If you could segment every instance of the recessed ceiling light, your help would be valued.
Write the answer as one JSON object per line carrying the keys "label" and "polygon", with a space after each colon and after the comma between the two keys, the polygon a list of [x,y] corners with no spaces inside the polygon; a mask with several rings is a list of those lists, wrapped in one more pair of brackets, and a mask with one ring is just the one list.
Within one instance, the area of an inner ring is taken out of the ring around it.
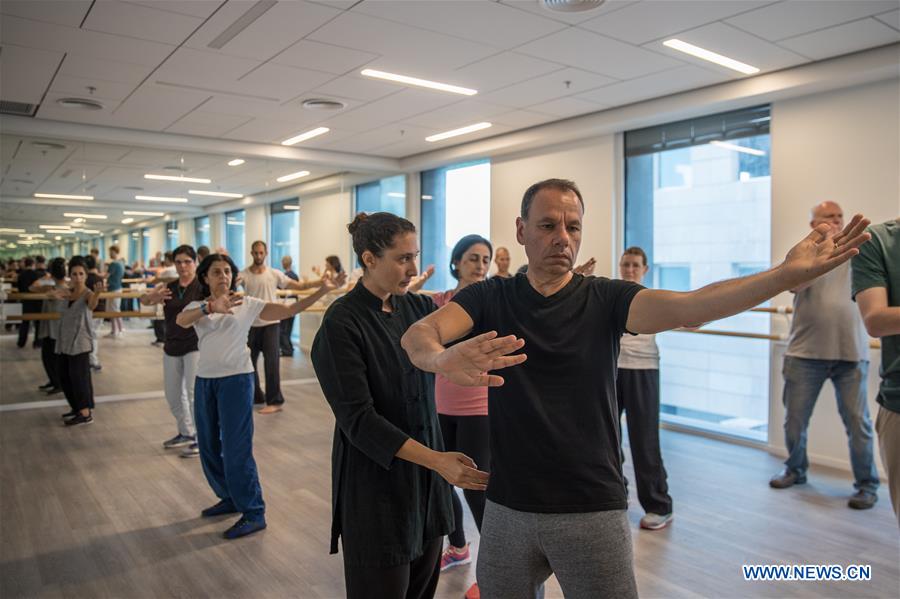
{"label": "recessed ceiling light", "polygon": [[140,211],[123,211],[123,215],[144,216],[162,216],[165,214],[162,212]]}
{"label": "recessed ceiling light", "polygon": [[223,192],[206,191],[198,190],[189,190],[188,192],[189,194],[205,196],[223,197],[230,198],[240,198],[244,197],[243,194]]}
{"label": "recessed ceiling light", "polygon": [[62,199],[85,200],[94,200],[94,196],[82,195],[56,194],[42,193],[33,193],[35,198]]}
{"label": "recessed ceiling light", "polygon": [[239,166],[245,163],[244,159],[237,158],[232,160],[228,162],[228,166]]}
{"label": "recessed ceiling light", "polygon": [[767,155],[765,151],[754,148],[747,147],[722,141],[711,141],[710,144],[719,147],[730,150],[753,155],[758,156],[762,156]]}
{"label": "recessed ceiling light", "polygon": [[434,142],[458,136],[492,127],[492,123],[486,122],[482,122],[476,124],[441,133],[424,138],[429,142]]}
{"label": "recessed ceiling light", "polygon": [[62,239],[63,238],[59,235],[57,235],[53,238],[58,241]]}
{"label": "recessed ceiling light", "polygon": [[758,73],[760,69],[736,60],[711,51],[694,45],[675,38],[662,42],[665,46],[736,71],[746,74],[753,74]]}
{"label": "recessed ceiling light", "polygon": [[288,146],[294,145],[298,143],[318,136],[328,132],[330,129],[326,127],[319,127],[314,129],[282,141],[281,144]]}
{"label": "recessed ceiling light", "polygon": [[81,232],[88,234],[98,234],[101,232],[98,230],[91,230],[85,229]]}
{"label": "recessed ceiling light", "polygon": [[211,183],[211,180],[206,178],[195,178],[179,176],[149,174],[145,174],[144,179],[154,180],[173,181],[187,183],[200,183],[207,184]]}
{"label": "recessed ceiling light", "polygon": [[365,69],[360,73],[364,76],[381,79],[414,86],[421,87],[465,95],[469,96],[477,94],[477,90],[408,76],[370,69]]}
{"label": "recessed ceiling light", "polygon": [[95,219],[106,219],[109,217],[106,215],[97,214],[77,213],[64,213],[63,216],[66,217],[76,218]]}
{"label": "recessed ceiling light", "polygon": [[276,181],[279,182],[285,182],[293,180],[309,175],[309,171],[299,171],[297,172],[291,173],[277,178]]}
{"label": "recessed ceiling light", "polygon": [[539,0],[539,4],[544,8],[551,11],[567,13],[587,12],[595,9],[603,4],[606,0]]}
{"label": "recessed ceiling light", "polygon": [[121,224],[129,224],[133,222],[134,222],[135,219],[131,217],[130,217],[123,219],[121,222]]}
{"label": "recessed ceiling light", "polygon": [[188,202],[188,198],[176,197],[153,196],[141,195],[134,196],[136,200],[149,201],[161,202],[184,203]]}
{"label": "recessed ceiling light", "polygon": [[65,108],[96,111],[104,108],[103,104],[95,100],[90,99],[69,97],[70,98],[60,98],[56,100],[57,104]]}

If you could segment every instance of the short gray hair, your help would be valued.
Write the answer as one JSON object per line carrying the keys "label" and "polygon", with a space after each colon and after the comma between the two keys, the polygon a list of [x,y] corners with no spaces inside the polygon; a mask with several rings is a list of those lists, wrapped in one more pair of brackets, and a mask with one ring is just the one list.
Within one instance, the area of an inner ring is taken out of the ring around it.
{"label": "short gray hair", "polygon": [[576,195],[581,205],[583,212],[585,207],[582,195],[574,181],[556,178],[551,178],[536,183],[530,186],[524,193],[521,205],[521,219],[527,220],[531,205],[537,193],[544,189],[555,189],[564,192],[570,192]]}

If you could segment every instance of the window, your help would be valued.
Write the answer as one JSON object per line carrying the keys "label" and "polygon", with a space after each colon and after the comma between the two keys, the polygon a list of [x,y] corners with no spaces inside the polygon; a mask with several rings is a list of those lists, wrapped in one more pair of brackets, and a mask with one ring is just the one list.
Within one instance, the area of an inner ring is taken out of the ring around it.
{"label": "window", "polygon": [[239,269],[243,269],[245,260],[245,212],[243,209],[225,213],[225,246],[228,253]]}
{"label": "window", "polygon": [[195,249],[201,246],[210,246],[210,216],[201,216],[194,219],[195,234],[194,238],[195,242]]}
{"label": "window", "polygon": [[372,213],[381,211],[389,212],[405,218],[406,194],[406,176],[403,174],[360,185],[355,186],[355,213],[362,212]]}
{"label": "window", "polygon": [[270,208],[271,214],[271,234],[270,265],[281,270],[281,261],[284,256],[290,256],[294,263],[294,270],[298,269],[297,262],[299,258],[299,199],[294,199],[272,204]]}
{"label": "window", "polygon": [[455,287],[455,281],[449,273],[450,254],[455,243],[466,234],[477,234],[490,239],[490,161],[480,161],[453,165],[421,173],[421,263],[424,267],[431,264],[435,264],[435,272],[424,288],[437,291]]}
{"label": "window", "polygon": [[148,228],[143,228],[141,231],[141,257],[144,267],[149,267],[151,255],[150,242],[151,235]]}
{"label": "window", "polygon": [[[769,107],[763,106],[628,132],[625,136],[626,175],[625,190],[625,246],[639,246],[646,251],[651,269],[645,284],[673,290],[691,290],[719,280],[760,272],[770,264],[770,218],[771,184],[769,172]],[[657,336],[661,357],[661,412],[663,420],[752,439],[766,440],[768,418],[769,343],[765,340],[748,339],[670,331]],[[769,333],[768,315],[746,313],[709,325],[720,330]]]}
{"label": "window", "polygon": [[178,224],[175,220],[166,221],[166,251],[172,251],[178,247],[179,243],[179,235]]}
{"label": "window", "polygon": [[132,230],[129,234],[128,259],[132,264],[138,262],[141,258],[141,235],[139,230]]}

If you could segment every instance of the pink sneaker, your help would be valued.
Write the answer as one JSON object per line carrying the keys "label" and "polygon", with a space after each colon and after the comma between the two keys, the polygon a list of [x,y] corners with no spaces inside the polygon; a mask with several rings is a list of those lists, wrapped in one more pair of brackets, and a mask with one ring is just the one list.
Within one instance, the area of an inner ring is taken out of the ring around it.
{"label": "pink sneaker", "polygon": [[451,545],[444,551],[441,558],[440,571],[442,572],[454,567],[471,563],[471,558],[468,544],[461,550],[456,548]]}

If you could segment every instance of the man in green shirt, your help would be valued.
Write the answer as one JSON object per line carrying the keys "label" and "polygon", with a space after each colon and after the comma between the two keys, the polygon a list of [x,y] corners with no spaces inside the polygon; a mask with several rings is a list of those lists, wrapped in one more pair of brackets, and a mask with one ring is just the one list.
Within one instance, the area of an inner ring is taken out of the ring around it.
{"label": "man in green shirt", "polygon": [[877,400],[880,405],[876,425],[882,459],[887,472],[890,495],[894,511],[900,525],[900,218],[869,227],[871,241],[860,247],[860,253],[852,259],[852,292],[870,336],[881,338],[881,383]]}

